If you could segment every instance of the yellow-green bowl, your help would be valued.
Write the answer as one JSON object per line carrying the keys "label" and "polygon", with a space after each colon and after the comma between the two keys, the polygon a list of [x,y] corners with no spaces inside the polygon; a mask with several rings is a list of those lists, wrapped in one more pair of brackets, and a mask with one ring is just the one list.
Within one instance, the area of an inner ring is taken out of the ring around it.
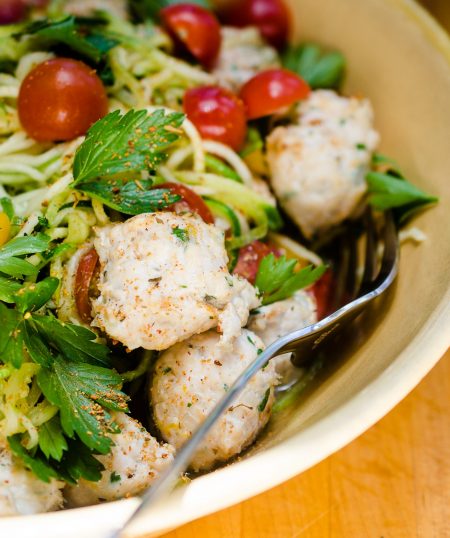
{"label": "yellow-green bowl", "polygon": [[[377,126],[382,135],[382,150],[400,162],[408,177],[418,185],[441,198],[440,204],[417,219],[415,223],[429,237],[421,246],[403,245],[400,273],[394,294],[377,314],[377,322],[363,335],[354,353],[331,370],[325,378],[300,404],[274,419],[257,447],[241,461],[198,479],[173,495],[142,523],[136,534],[156,535],[194,519],[239,502],[270,488],[307,469],[354,439],[382,417],[413,389],[444,353],[450,342],[450,43],[444,31],[412,0],[290,0],[296,29],[295,39],[316,41],[342,50],[348,60],[347,92],[369,96],[375,108]],[[104,538],[114,528],[120,525],[137,505],[136,498],[104,505],[43,515],[4,519],[0,523],[0,535],[36,538]]]}

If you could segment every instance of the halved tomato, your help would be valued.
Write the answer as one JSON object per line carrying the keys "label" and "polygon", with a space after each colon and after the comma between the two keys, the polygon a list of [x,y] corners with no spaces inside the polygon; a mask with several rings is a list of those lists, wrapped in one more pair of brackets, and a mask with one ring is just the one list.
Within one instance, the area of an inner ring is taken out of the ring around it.
{"label": "halved tomato", "polygon": [[91,283],[98,263],[99,257],[94,247],[92,248],[82,257],[78,266],[75,278],[75,301],[78,313],[83,322],[88,324],[92,321],[91,308],[91,300],[89,294]]}
{"label": "halved tomato", "polygon": [[162,189],[168,189],[172,193],[181,197],[181,200],[167,207],[166,211],[172,211],[177,213],[192,212],[196,213],[203,219],[206,224],[214,224],[214,218],[210,210],[201,197],[192,190],[185,186],[177,183],[168,182],[166,183],[155,186],[155,188]]}
{"label": "halved tomato", "polygon": [[278,256],[278,252],[273,248],[266,244],[260,241],[255,241],[240,249],[237,263],[233,271],[233,273],[241,276],[247,279],[252,284],[254,285],[260,264],[263,258],[272,253]]}

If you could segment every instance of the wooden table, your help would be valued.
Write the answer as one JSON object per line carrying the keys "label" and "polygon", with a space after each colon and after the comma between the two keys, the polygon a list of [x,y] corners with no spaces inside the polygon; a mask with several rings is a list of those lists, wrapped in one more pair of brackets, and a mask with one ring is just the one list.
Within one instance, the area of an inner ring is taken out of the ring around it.
{"label": "wooden table", "polygon": [[194,522],[166,535],[165,538],[450,538],[450,350],[443,359],[412,393],[386,417],[354,442],[308,471],[272,490],[231,508]]}

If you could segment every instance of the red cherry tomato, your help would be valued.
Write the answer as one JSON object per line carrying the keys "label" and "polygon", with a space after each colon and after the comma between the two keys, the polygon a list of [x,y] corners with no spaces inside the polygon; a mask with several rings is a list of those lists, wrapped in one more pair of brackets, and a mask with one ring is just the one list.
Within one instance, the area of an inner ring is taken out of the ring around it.
{"label": "red cherry tomato", "polygon": [[0,0],[0,25],[6,25],[15,23],[19,22],[25,18],[26,12],[26,4],[24,0]]}
{"label": "red cherry tomato", "polygon": [[221,142],[231,147],[237,151],[243,146],[245,139],[247,128],[245,110],[244,105],[240,99],[228,90],[217,86],[205,86],[188,90],[185,94],[184,99],[184,110],[188,117],[195,125],[203,138]]}
{"label": "red cherry tomato", "polygon": [[167,182],[156,186],[155,188],[162,189],[167,189],[171,191],[171,193],[175,194],[181,197],[181,200],[168,207],[165,211],[173,211],[177,213],[193,212],[197,214],[208,224],[212,224],[215,222],[212,214],[208,207],[200,196],[186,186],[180,184]]}
{"label": "red cherry tomato", "polygon": [[40,64],[31,71],[22,83],[19,94],[18,105],[19,117],[23,127],[31,137],[39,141],[64,141],[71,140],[86,133],[90,126],[108,113],[108,100],[104,86],[94,70],[82,62],[70,59],[57,58],[46,61]]}
{"label": "red cherry tomato", "polygon": [[187,3],[185,4],[176,4],[165,8],[160,11],[160,16],[164,26],[177,42],[182,44],[198,61],[206,67],[211,67],[216,59],[220,49],[221,43],[221,37],[220,26],[216,18],[210,11],[197,5]]}
{"label": "red cherry tomato", "polygon": [[255,119],[275,113],[307,97],[311,91],[309,85],[300,77],[291,71],[284,69],[269,69],[258,74],[248,81],[241,89],[240,96],[246,106],[247,116],[250,119]]}
{"label": "red cherry tomato", "polygon": [[289,23],[290,19],[289,13],[282,0],[236,0],[227,8],[225,8],[223,15],[224,22],[233,26],[241,27],[252,26],[258,27],[262,35],[270,44],[279,49],[283,48],[287,41],[290,27]]}
{"label": "red cherry tomato", "polygon": [[92,247],[81,259],[78,266],[75,278],[75,285],[74,289],[75,297],[75,302],[78,313],[82,321],[89,324],[92,320],[91,309],[91,301],[89,295],[90,286],[99,258],[96,250]]}
{"label": "red cherry tomato", "polygon": [[331,313],[331,309],[332,305],[330,304],[333,294],[333,288],[335,284],[334,274],[330,268],[323,275],[320,279],[313,284],[309,291],[311,292],[315,299],[317,304],[317,316],[319,321]]}
{"label": "red cherry tomato", "polygon": [[273,252],[277,258],[279,254],[277,251],[261,241],[255,241],[250,244],[240,249],[237,263],[233,271],[233,273],[241,276],[247,279],[251,284],[255,283],[256,278],[260,264],[263,258]]}

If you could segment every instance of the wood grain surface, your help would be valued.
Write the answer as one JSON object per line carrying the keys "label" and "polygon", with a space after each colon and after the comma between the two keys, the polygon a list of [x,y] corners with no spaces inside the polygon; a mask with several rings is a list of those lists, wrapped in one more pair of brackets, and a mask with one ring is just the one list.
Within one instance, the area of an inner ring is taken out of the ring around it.
{"label": "wood grain surface", "polygon": [[450,538],[450,350],[443,359],[412,393],[386,417],[354,442],[308,471],[272,490],[226,510],[196,521],[166,535],[165,538],[431,538]]}
{"label": "wood grain surface", "polygon": [[[434,538],[450,538],[450,350],[441,361],[413,392],[387,416],[354,442],[308,471],[278,487],[236,506],[196,521],[166,535],[165,538]],[[422,0],[427,7],[450,30],[450,0]]]}

